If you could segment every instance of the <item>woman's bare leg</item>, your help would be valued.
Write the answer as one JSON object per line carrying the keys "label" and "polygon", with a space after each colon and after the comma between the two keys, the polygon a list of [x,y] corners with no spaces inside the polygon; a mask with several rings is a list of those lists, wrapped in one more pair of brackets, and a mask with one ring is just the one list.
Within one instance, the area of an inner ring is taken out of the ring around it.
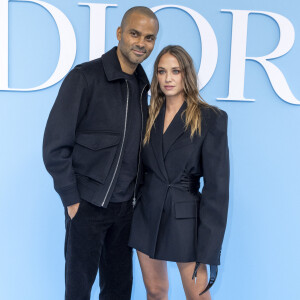
{"label": "woman's bare leg", "polygon": [[167,269],[167,265],[166,261],[163,261],[149,258],[149,256],[141,252],[137,251],[137,253],[142,272],[143,278],[147,293],[147,300],[168,300],[168,289],[169,287]]}
{"label": "woman's bare leg", "polygon": [[205,288],[207,284],[208,279],[207,278],[207,274],[206,265],[202,264],[200,264],[200,265],[197,272],[197,279],[195,284],[195,280],[196,279],[192,280],[192,276],[194,271],[195,266],[195,262],[190,262],[192,263],[177,263],[180,273],[186,297],[187,300],[211,300],[211,297],[209,291],[208,291],[200,297],[199,295]]}

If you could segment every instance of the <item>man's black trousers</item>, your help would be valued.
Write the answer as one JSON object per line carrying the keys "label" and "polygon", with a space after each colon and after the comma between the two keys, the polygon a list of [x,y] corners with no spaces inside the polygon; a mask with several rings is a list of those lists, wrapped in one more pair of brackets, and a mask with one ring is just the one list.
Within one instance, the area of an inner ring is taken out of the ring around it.
{"label": "man's black trousers", "polygon": [[65,256],[66,261],[65,268],[65,300],[89,300],[92,287],[99,269],[100,287],[100,291],[99,300],[130,300],[132,287],[132,249],[128,246],[128,242],[133,211],[132,203],[129,201],[118,203],[109,203],[107,208],[98,207],[86,201],[82,200],[77,213],[72,221],[65,210],[66,221]]}

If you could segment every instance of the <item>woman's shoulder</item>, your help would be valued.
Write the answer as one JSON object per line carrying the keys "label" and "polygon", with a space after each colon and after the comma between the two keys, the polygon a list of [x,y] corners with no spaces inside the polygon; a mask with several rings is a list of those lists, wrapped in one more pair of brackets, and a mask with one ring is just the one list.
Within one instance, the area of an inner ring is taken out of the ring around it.
{"label": "woman's shoulder", "polygon": [[204,118],[211,119],[224,118],[228,118],[227,112],[223,110],[216,106],[210,105],[200,105],[200,107],[201,113]]}
{"label": "woman's shoulder", "polygon": [[210,105],[208,106],[201,106],[201,115],[203,124],[210,129],[214,128],[219,129],[226,129],[227,127],[228,118],[228,114],[223,110],[215,106]]}

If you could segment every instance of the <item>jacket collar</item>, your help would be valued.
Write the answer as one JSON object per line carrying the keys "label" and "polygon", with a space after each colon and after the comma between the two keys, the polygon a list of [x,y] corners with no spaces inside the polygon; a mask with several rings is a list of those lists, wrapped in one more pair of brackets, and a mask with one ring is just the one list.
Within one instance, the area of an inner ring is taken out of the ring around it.
{"label": "jacket collar", "polygon": [[[126,74],[122,71],[119,60],[117,56],[117,47],[113,47],[112,49],[105,53],[102,57],[104,71],[108,80],[111,81],[120,79],[124,79],[126,78]],[[135,72],[136,72],[138,80],[144,83],[149,85],[149,82],[142,66],[139,64],[137,67]]]}
{"label": "jacket collar", "polygon": [[164,155],[165,158],[170,148],[175,142],[185,131],[185,115],[186,114],[182,115],[183,111],[187,108],[187,104],[188,103],[184,102],[178,111],[169,125],[169,126],[164,134],[164,149],[165,157]]}
{"label": "jacket collar", "polygon": [[[159,166],[162,173],[164,177],[168,180],[168,175],[165,166],[163,151],[163,132],[166,106],[165,101],[156,119],[153,128],[152,126],[150,141]],[[165,151],[166,155],[171,146],[185,131],[185,125],[184,116],[181,118],[182,112],[186,109],[187,105],[185,101],[179,110],[174,117],[166,131],[164,136],[165,140],[164,146],[166,147]]]}

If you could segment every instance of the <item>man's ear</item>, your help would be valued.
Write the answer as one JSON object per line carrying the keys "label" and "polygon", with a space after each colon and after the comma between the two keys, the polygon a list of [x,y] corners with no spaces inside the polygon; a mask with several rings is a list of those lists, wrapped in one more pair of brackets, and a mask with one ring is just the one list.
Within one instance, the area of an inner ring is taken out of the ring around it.
{"label": "man's ear", "polygon": [[119,40],[120,42],[122,33],[122,28],[120,27],[118,27],[116,33],[118,42]]}

